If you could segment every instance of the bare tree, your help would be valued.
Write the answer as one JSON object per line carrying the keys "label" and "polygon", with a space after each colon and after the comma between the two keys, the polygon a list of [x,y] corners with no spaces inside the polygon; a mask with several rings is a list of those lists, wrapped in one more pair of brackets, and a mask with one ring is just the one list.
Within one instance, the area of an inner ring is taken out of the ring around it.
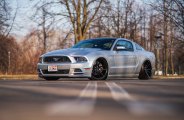
{"label": "bare tree", "polygon": [[8,25],[7,21],[8,21],[10,17],[10,13],[8,4],[6,0],[1,0],[0,3],[0,34],[3,35],[4,35],[4,32],[9,25]]}
{"label": "bare tree", "polygon": [[38,31],[37,29],[37,35],[41,44],[42,48],[41,46],[41,50],[44,54],[47,50],[47,46],[48,38],[49,38],[51,34],[50,34],[53,29],[53,26],[55,19],[53,15],[47,12],[47,10],[46,6],[37,7],[35,4],[36,10],[36,11],[34,15],[33,15],[31,19],[36,23],[37,23],[38,27],[37,26]]}
{"label": "bare tree", "polygon": [[[142,10],[137,2],[133,0],[123,1],[125,0],[119,0],[113,4],[112,2],[111,4],[111,8],[110,12],[107,8],[105,11],[109,11],[107,15],[102,17],[101,18],[99,24],[97,22],[96,25],[98,24],[98,25],[102,24],[101,25],[103,28],[100,29],[104,30],[103,35],[108,35],[111,37],[122,37],[131,39],[135,41],[139,41],[139,38],[138,38],[140,30],[142,17]],[[100,32],[99,30],[98,33]]]}
{"label": "bare tree", "polygon": [[17,58],[19,51],[19,46],[15,39],[16,38],[10,37],[6,37],[1,35],[0,38],[2,38],[0,42],[0,62],[1,60],[0,65],[0,71],[1,75],[3,72],[3,74],[7,73],[11,74],[9,73],[15,73],[17,67],[18,57]]}
{"label": "bare tree", "polygon": [[112,23],[114,24],[112,24],[115,36],[118,37],[122,37],[129,38],[129,32],[128,34],[129,30],[131,21],[130,17],[131,18],[133,14],[133,4],[136,2],[133,0],[128,0],[124,1],[122,0],[118,0],[116,4],[117,4],[115,8],[114,6],[114,8],[111,14],[112,14]]}
{"label": "bare tree", "polygon": [[[158,13],[156,14],[160,14],[160,18],[163,24],[162,26],[163,26],[161,30],[162,30],[164,42],[163,47],[163,70],[165,75],[166,75],[170,72],[169,69],[169,63],[171,66],[171,72],[173,75],[174,71],[174,65],[171,52],[172,53],[174,40],[175,38],[175,42],[177,39],[181,39],[183,37],[183,32],[182,34],[181,30],[182,23],[180,27],[178,26],[177,25],[177,24],[181,19],[176,20],[175,16],[176,17],[177,15],[177,18],[182,18],[182,14],[177,14],[181,12],[181,11],[176,3],[176,1],[182,2],[179,0],[170,0],[172,1],[164,0],[153,0],[152,2],[156,3],[157,4],[150,3],[151,7]],[[173,32],[174,29],[180,30],[178,31],[174,31],[178,34],[174,35]],[[174,36],[179,35],[181,38],[177,37],[177,38]]]}
{"label": "bare tree", "polygon": [[1,0],[0,3],[0,34],[6,36],[7,38],[10,33],[14,25],[14,22],[17,15],[18,9],[18,3],[16,4],[16,8],[14,14],[11,10],[11,8],[10,8],[8,3],[7,0]]}
{"label": "bare tree", "polygon": [[[184,1],[182,0],[152,0],[151,4],[150,2],[151,7],[155,9],[156,11],[170,19],[171,19],[177,29],[177,32],[181,32],[180,33],[177,37],[178,39],[183,41],[184,37]],[[164,8],[163,4],[161,3],[165,3],[166,7]],[[169,12],[164,12],[166,11],[171,11]]]}
{"label": "bare tree", "polygon": [[22,73],[27,74],[31,74],[36,73],[37,62],[38,62],[39,57],[42,53],[41,49],[40,51],[38,46],[39,44],[39,43],[37,35],[37,31],[35,30],[36,31],[32,30],[34,31],[30,31],[30,33],[26,35],[20,44],[21,50],[19,52],[20,55],[19,58],[21,62],[19,62],[19,67],[18,72],[22,74]]}
{"label": "bare tree", "polygon": [[174,0],[170,1],[166,1],[169,6],[167,9],[169,10],[167,11],[171,11],[167,13],[167,16],[171,19],[174,24],[178,29],[179,32],[181,32],[181,40],[184,39],[184,1],[182,0]]}
{"label": "bare tree", "polygon": [[72,0],[60,0],[61,5],[64,5],[67,11],[67,16],[69,16],[70,21],[72,24],[74,32],[75,38],[75,43],[76,43],[81,40],[86,38],[87,32],[89,30],[90,26],[98,12],[102,4],[105,0],[76,0],[78,1]]}

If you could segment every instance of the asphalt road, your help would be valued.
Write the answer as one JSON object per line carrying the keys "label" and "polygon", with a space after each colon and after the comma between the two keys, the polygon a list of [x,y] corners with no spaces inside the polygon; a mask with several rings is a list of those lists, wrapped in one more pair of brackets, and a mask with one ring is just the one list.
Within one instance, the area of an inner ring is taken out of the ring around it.
{"label": "asphalt road", "polygon": [[91,81],[83,79],[65,79],[57,81],[31,80],[0,80],[0,120],[184,120],[184,79],[178,80],[154,80],[142,81],[135,79],[130,79],[99,81]]}

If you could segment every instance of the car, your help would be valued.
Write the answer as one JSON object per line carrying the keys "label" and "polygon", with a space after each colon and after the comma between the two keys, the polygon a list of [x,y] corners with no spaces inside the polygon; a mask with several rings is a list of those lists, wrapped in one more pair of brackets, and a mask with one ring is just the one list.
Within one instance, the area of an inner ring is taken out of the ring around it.
{"label": "car", "polygon": [[105,80],[112,77],[137,77],[142,80],[150,79],[154,73],[155,67],[155,57],[154,53],[147,51],[142,47],[138,44],[130,40],[123,38],[94,38],[92,39],[82,40],[72,47],[67,49],[55,50],[44,54],[40,56],[39,61],[37,65],[38,76],[47,80],[57,80],[61,78],[69,77],[76,78],[87,78],[91,80]]}

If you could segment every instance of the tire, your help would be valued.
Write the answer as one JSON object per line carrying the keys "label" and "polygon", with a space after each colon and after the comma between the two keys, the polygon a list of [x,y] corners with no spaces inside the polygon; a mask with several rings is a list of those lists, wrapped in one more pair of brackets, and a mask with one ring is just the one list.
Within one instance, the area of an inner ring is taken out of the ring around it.
{"label": "tire", "polygon": [[96,60],[94,65],[93,66],[91,77],[88,79],[93,80],[106,80],[108,76],[108,64],[106,60],[102,58],[100,59],[98,59]]}
{"label": "tire", "polygon": [[51,81],[55,81],[59,79],[58,77],[44,77],[45,80]]}
{"label": "tire", "polygon": [[141,68],[138,78],[141,80],[147,80],[151,78],[152,76],[152,67],[150,62],[148,61],[144,62],[144,63]]}

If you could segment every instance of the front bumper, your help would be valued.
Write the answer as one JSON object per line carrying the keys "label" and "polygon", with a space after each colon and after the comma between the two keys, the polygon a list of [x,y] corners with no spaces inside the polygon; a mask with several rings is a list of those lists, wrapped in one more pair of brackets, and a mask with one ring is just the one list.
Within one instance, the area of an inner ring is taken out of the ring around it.
{"label": "front bumper", "polygon": [[[60,63],[51,63],[53,64],[49,63],[50,64],[46,63],[38,63],[37,67],[38,75],[38,76],[42,78],[47,77],[61,77],[59,78],[66,77],[83,77],[87,78],[91,77],[92,66],[93,65],[87,62],[85,63],[66,63],[68,64]],[[58,72],[57,70],[57,72],[49,72],[48,69],[48,65],[57,65]]]}

